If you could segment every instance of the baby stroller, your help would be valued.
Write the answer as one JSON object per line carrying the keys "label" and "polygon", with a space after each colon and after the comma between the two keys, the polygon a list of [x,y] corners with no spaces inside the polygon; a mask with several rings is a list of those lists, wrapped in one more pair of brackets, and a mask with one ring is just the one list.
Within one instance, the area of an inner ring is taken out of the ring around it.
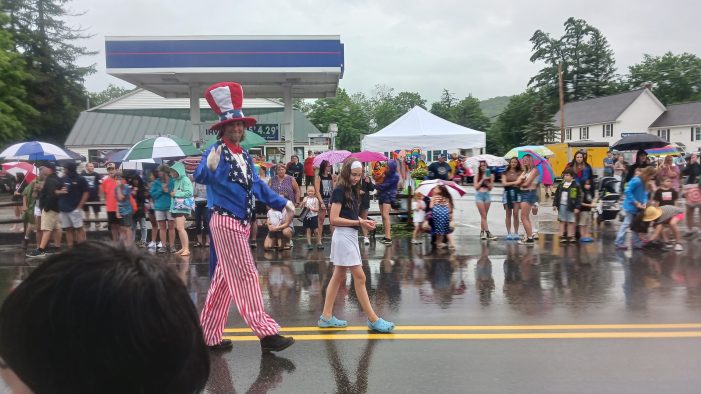
{"label": "baby stroller", "polygon": [[597,224],[600,224],[605,221],[615,220],[618,216],[620,211],[620,200],[621,196],[619,192],[620,188],[620,181],[613,177],[602,177],[599,182],[599,188],[598,193],[599,197],[596,210],[597,212]]}

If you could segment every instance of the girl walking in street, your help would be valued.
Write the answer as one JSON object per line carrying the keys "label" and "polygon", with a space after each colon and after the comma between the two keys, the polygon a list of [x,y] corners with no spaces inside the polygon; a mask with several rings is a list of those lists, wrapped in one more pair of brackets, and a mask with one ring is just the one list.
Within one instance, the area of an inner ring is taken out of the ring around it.
{"label": "girl walking in street", "polygon": [[362,309],[368,317],[367,325],[372,330],[385,333],[390,332],[394,329],[394,324],[377,316],[371,305],[365,284],[366,278],[362,268],[362,264],[358,239],[358,228],[363,227],[372,230],[375,226],[374,221],[359,218],[360,195],[359,184],[362,173],[362,165],[356,158],[345,161],[338,179],[338,185],[333,191],[331,199],[330,221],[336,228],[332,236],[330,259],[334,265],[334,271],[327,288],[323,312],[317,323],[320,328],[347,327],[347,322],[336,318],[333,314],[333,307],[339,288],[346,280],[346,269],[349,268],[352,274],[357,298]]}
{"label": "girl walking in street", "polygon": [[[504,187],[503,198],[503,202],[506,213],[505,223],[507,232],[506,240],[518,240],[519,220],[521,200],[519,191],[517,186],[519,182],[519,178],[522,174],[522,169],[518,158],[514,157],[509,160],[508,168],[502,176],[502,183]],[[512,223],[513,225],[513,233],[512,230]]]}
{"label": "girl walking in street", "polygon": [[[637,213],[645,209],[649,200],[648,193],[648,182],[656,176],[656,169],[652,167],[646,167],[641,171],[639,175],[634,176],[626,186],[625,191],[625,198],[623,204],[623,208],[625,215],[624,220],[620,227],[615,240],[615,244],[618,249],[623,250],[627,249],[626,242],[626,234],[632,223]],[[638,249],[643,247],[643,242],[636,231],[632,231],[632,239],[633,247]]]}
{"label": "girl walking in street", "polygon": [[495,178],[488,167],[486,161],[479,161],[478,171],[474,181],[475,189],[475,200],[481,219],[481,224],[480,239],[485,240],[495,240],[496,238],[489,230],[487,218],[488,213],[491,203],[491,197],[490,193],[493,187]]}
{"label": "girl walking in street", "polygon": [[171,193],[171,205],[170,210],[175,222],[175,226],[182,248],[174,253],[184,257],[190,255],[188,234],[185,228],[186,215],[190,214],[194,207],[193,188],[192,183],[185,173],[185,169],[182,162],[176,162],[170,169],[171,176],[174,180],[173,189]]}

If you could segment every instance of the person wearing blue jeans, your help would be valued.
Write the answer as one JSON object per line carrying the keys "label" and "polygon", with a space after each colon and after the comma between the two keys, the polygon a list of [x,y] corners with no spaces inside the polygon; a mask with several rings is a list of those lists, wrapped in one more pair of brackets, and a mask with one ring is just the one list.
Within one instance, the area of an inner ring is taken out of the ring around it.
{"label": "person wearing blue jeans", "polygon": [[[624,194],[625,196],[623,204],[623,208],[625,216],[624,220],[620,227],[616,237],[615,244],[617,249],[627,249],[626,243],[626,234],[636,214],[641,210],[645,210],[648,199],[647,185],[650,180],[654,179],[656,172],[656,168],[648,167],[641,170],[640,174],[633,177],[627,185]],[[643,242],[640,238],[637,233],[633,231],[632,236],[633,248],[639,248],[643,246]]]}

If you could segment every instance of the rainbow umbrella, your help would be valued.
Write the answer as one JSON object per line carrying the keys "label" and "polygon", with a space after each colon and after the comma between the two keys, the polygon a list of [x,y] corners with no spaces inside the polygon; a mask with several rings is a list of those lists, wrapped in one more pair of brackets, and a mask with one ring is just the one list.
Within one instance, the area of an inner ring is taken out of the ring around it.
{"label": "rainbow umbrella", "polygon": [[547,159],[540,155],[530,150],[522,150],[518,152],[518,158],[521,159],[527,155],[532,157],[536,168],[539,172],[541,179],[541,183],[546,184],[553,184],[555,176],[551,165]]}
{"label": "rainbow umbrella", "polygon": [[646,149],[645,152],[650,156],[662,156],[677,155],[680,153],[677,147],[670,145],[667,146],[658,148],[656,148]]}

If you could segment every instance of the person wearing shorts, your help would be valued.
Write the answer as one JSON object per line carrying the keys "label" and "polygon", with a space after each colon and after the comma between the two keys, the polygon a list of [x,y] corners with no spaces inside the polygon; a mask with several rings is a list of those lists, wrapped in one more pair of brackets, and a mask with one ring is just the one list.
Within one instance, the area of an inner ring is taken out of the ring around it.
{"label": "person wearing shorts", "polygon": [[174,181],[170,177],[170,168],[166,165],[161,165],[158,169],[159,177],[153,180],[149,192],[153,206],[155,217],[158,224],[158,230],[162,246],[157,249],[157,253],[164,253],[169,250],[172,254],[176,251],[174,246],[175,230],[175,225],[174,218],[170,212],[171,202],[171,193],[174,187]]}
{"label": "person wearing shorts", "polygon": [[105,197],[105,205],[108,219],[108,223],[111,233],[113,242],[119,241],[120,222],[117,217],[117,202],[115,196],[115,190],[117,186],[117,183],[114,177],[116,173],[116,167],[112,162],[107,165],[108,176],[104,178],[102,183],[101,188]]}
{"label": "person wearing shorts", "polygon": [[73,247],[74,243],[79,243],[85,241],[86,237],[83,221],[82,209],[89,196],[89,189],[87,181],[77,173],[76,163],[67,163],[64,167],[65,175],[61,179],[62,187],[66,192],[59,197],[60,224],[66,235],[67,248]]}
{"label": "person wearing shorts", "polygon": [[566,169],[562,175],[563,180],[557,188],[555,194],[553,209],[558,211],[558,215],[560,238],[560,243],[564,243],[568,242],[572,243],[576,242],[575,232],[576,216],[581,208],[582,193],[581,188],[574,180],[574,172],[570,169]]}
{"label": "person wearing shorts", "polygon": [[[98,173],[94,171],[94,163],[87,163],[84,170],[80,174],[85,180],[87,182],[89,194],[87,202],[96,203],[100,201],[99,194],[99,190],[102,179],[102,176]],[[90,219],[90,210],[92,209],[94,218],[97,219],[99,215],[101,208],[99,204],[93,204],[87,205],[88,204],[82,206],[86,219]],[[96,228],[95,223],[91,223],[90,227],[93,231]]]}
{"label": "person wearing shorts", "polygon": [[46,250],[53,233],[60,235],[59,208],[58,200],[60,195],[65,193],[61,186],[61,182],[56,173],[56,165],[53,163],[44,163],[40,168],[41,173],[44,178],[44,183],[39,193],[39,205],[42,209],[41,216],[41,227],[42,235],[40,243],[35,250],[27,254],[28,258],[42,258],[46,256]]}

